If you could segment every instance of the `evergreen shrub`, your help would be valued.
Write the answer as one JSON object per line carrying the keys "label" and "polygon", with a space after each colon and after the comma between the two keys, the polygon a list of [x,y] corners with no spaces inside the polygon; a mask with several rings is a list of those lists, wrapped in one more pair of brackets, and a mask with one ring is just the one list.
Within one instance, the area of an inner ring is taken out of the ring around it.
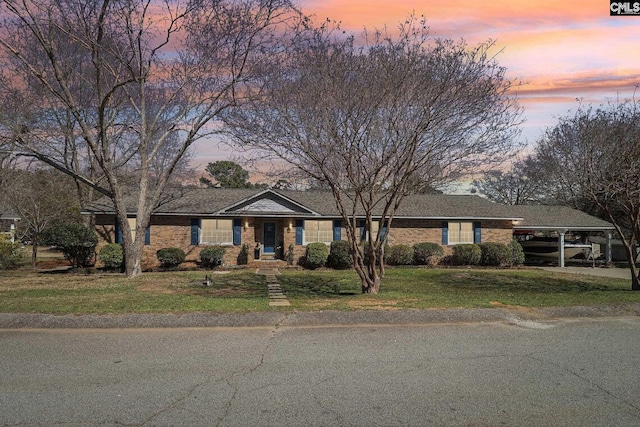
{"label": "evergreen shrub", "polygon": [[330,249],[327,262],[328,266],[332,268],[340,270],[350,268],[353,264],[353,259],[351,255],[350,250],[349,243],[346,241],[333,241],[330,246]]}
{"label": "evergreen shrub", "polygon": [[175,268],[184,262],[186,257],[185,253],[182,249],[173,247],[169,247],[167,248],[163,248],[157,251],[156,254],[158,260],[161,264],[161,268],[170,269]]}
{"label": "evergreen shrub", "polygon": [[444,250],[442,246],[436,243],[428,242],[424,242],[422,243],[418,243],[413,246],[413,260],[414,264],[419,265],[429,265],[437,262],[444,254]]}
{"label": "evergreen shrub", "polygon": [[479,246],[475,244],[461,244],[453,246],[453,250],[452,259],[454,265],[479,265],[482,257],[482,252]]}
{"label": "evergreen shrub", "polygon": [[501,266],[510,265],[511,261],[511,251],[505,244],[494,242],[488,242],[484,243],[480,243],[479,246],[482,254],[480,264],[486,266]]}
{"label": "evergreen shrub", "polygon": [[104,269],[108,270],[121,271],[124,269],[124,255],[122,245],[117,243],[113,243],[105,246],[101,248],[98,254],[98,259],[103,263]]}
{"label": "evergreen shrub", "polygon": [[319,242],[314,242],[307,245],[305,253],[305,267],[311,269],[315,269],[323,266],[326,264],[328,257],[328,249],[325,243]]}
{"label": "evergreen shrub", "polygon": [[401,244],[389,246],[389,250],[385,252],[387,264],[396,266],[405,265],[412,265],[414,257],[414,251],[412,247],[407,245]]}
{"label": "evergreen shrub", "polygon": [[226,253],[226,249],[221,246],[216,245],[212,246],[209,246],[205,248],[200,252],[199,256],[203,266],[207,268],[213,268],[222,265],[224,262],[224,256]]}

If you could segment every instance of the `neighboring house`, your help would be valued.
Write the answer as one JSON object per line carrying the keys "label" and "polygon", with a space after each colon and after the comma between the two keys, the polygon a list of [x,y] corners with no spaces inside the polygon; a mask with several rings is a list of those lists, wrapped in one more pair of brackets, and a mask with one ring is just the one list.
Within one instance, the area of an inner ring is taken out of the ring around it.
{"label": "neighboring house", "polygon": [[0,205],[0,235],[4,238],[10,240],[12,243],[15,239],[15,235],[16,231],[17,223],[20,219],[20,216],[13,212],[10,208]]}
{"label": "neighboring house", "polygon": [[[209,245],[221,245],[227,248],[225,264],[234,265],[242,244],[249,245],[251,259],[258,248],[261,260],[280,257],[293,244],[295,260],[304,254],[305,246],[311,242],[329,243],[335,240],[346,240],[346,234],[331,192],[234,189],[189,189],[172,201],[168,201],[155,210],[146,234],[144,260],[145,267],[157,265],[156,250],[166,247],[178,247],[185,251],[188,261],[197,261],[200,250]],[[460,243],[498,242],[507,243],[512,239],[513,223],[524,218],[513,214],[509,206],[497,204],[475,195],[412,195],[405,198],[393,221],[387,236],[389,245],[402,244],[411,245],[422,242],[433,242],[443,245],[446,253],[450,253],[450,248]],[[94,214],[101,245],[121,241],[121,231],[117,225],[114,208],[110,201],[103,201],[85,209],[85,213]],[[362,218],[356,217],[361,229],[361,240],[367,239]],[[131,230],[135,229],[135,218],[132,214],[129,222]]]}

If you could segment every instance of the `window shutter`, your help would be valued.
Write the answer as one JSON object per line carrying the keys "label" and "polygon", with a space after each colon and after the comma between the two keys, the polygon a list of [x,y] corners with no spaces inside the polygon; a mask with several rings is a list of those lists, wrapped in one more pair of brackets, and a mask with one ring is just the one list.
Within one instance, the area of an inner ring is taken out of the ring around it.
{"label": "window shutter", "polygon": [[303,234],[304,224],[303,220],[296,220],[295,223],[296,231],[295,240],[296,238],[295,244],[298,245],[302,245],[303,243]]}
{"label": "window shutter", "polygon": [[474,243],[481,243],[481,222],[478,221],[473,223],[474,233]]}
{"label": "window shutter", "polygon": [[360,236],[360,242],[362,242],[366,240],[365,222],[367,221],[363,220],[358,220],[357,224],[359,228]]}
{"label": "window shutter", "polygon": [[443,221],[442,224],[442,245],[448,245],[448,223],[447,221]]}
{"label": "window shutter", "polygon": [[380,234],[381,236],[381,241],[383,242],[387,241],[386,240],[388,229],[388,223],[389,222],[385,221]]}
{"label": "window shutter", "polygon": [[192,218],[191,221],[191,245],[198,245],[200,240],[200,231],[201,223],[200,219],[196,218]]}
{"label": "window shutter", "polygon": [[333,225],[333,240],[336,241],[340,241],[341,239],[341,233],[342,221],[340,220],[334,220]]}
{"label": "window shutter", "polygon": [[150,245],[150,225],[148,225],[145,231],[145,239],[144,244],[146,245]]}
{"label": "window shutter", "polygon": [[123,239],[121,227],[117,218],[116,216],[115,227],[115,243],[121,244],[123,243]]}
{"label": "window shutter", "polygon": [[241,245],[242,233],[241,226],[242,228],[242,220],[238,218],[233,220],[233,245]]}

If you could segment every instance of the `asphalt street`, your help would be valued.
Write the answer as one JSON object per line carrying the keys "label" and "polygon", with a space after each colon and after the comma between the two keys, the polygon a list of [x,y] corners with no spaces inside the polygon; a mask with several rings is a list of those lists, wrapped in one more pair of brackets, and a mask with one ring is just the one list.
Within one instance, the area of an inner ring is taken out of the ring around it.
{"label": "asphalt street", "polygon": [[161,426],[183,425],[258,426],[384,425],[521,426],[640,426],[640,317],[632,316],[589,318],[541,318],[513,316],[502,320],[448,323],[353,325],[171,328],[87,329],[0,329],[0,425],[52,425],[95,426],[128,425]]}

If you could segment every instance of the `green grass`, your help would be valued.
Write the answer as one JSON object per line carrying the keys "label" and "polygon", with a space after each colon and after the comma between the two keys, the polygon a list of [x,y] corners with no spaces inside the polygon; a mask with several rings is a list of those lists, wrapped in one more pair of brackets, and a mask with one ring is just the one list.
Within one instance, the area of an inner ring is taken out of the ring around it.
{"label": "green grass", "polygon": [[301,310],[326,309],[380,309],[476,307],[511,305],[528,307],[609,304],[632,302],[640,302],[640,292],[631,292],[629,280],[604,278],[592,276],[563,274],[534,270],[435,269],[396,268],[387,270],[378,295],[364,295],[360,293],[360,285],[355,273],[351,271],[322,271],[309,275],[304,272],[285,272],[281,277],[281,283],[285,293],[296,308]]}
{"label": "green grass", "polygon": [[135,313],[198,312],[202,311],[223,312],[247,312],[268,310],[267,289],[262,276],[257,276],[251,271],[238,272],[220,275],[214,274],[211,288],[202,286],[205,272],[176,272],[146,273],[134,279],[127,279],[119,274],[53,274],[14,272],[0,277],[0,312],[104,314],[109,313]]}
{"label": "green grass", "polygon": [[612,279],[592,276],[563,274],[530,269],[512,270],[389,268],[378,295],[362,294],[359,279],[354,271],[321,270],[317,271],[284,270],[278,278],[292,307],[269,307],[267,289],[263,276],[256,276],[253,270],[243,270],[213,275],[212,287],[202,287],[205,271],[190,271],[146,273],[133,279],[127,279],[118,273],[75,274],[69,273],[47,274],[27,271],[0,272],[0,312],[47,313],[66,314],[228,312],[238,313],[275,310],[317,310],[410,309],[468,307],[519,306],[529,307],[608,304],[640,302],[640,292],[630,291],[630,280]]}

